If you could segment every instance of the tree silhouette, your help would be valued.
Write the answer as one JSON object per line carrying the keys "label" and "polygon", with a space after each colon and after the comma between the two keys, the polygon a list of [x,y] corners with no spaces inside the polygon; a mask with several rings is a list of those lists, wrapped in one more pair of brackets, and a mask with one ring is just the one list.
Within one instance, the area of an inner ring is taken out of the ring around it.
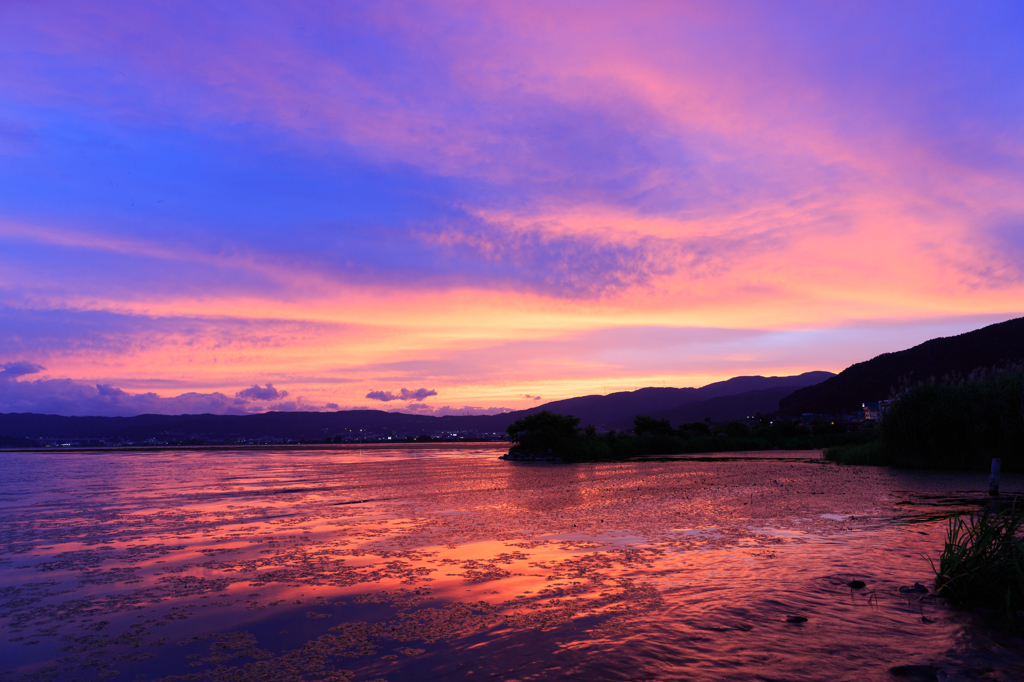
{"label": "tree silhouette", "polygon": [[506,429],[510,442],[517,444],[513,447],[518,450],[542,452],[557,451],[578,437],[579,418],[568,415],[560,415],[546,410],[528,415],[510,424]]}

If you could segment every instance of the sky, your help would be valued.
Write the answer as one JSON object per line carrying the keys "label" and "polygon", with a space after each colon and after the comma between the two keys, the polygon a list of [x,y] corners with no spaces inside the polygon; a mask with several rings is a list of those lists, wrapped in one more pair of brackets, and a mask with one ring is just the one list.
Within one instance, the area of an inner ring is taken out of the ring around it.
{"label": "sky", "polygon": [[435,414],[495,412],[573,396],[655,386],[699,386],[736,375],[784,375],[842,368],[879,354],[1024,315],[1024,7],[1018,2],[366,2],[145,2],[0,1],[0,412],[121,415],[371,408]]}

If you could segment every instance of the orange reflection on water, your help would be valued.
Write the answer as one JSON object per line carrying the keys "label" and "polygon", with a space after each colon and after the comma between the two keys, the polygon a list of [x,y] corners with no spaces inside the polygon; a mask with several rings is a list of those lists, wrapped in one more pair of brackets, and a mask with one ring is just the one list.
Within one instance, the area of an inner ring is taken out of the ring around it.
{"label": "orange reflection on water", "polygon": [[[944,528],[935,513],[965,502],[961,493],[946,504],[931,498],[986,485],[984,477],[838,467],[806,453],[770,453],[580,465],[540,465],[498,461],[495,447],[453,448],[317,451],[4,454],[10,475],[2,490],[4,545],[0,574],[7,601],[0,621],[13,655],[5,665],[21,674],[52,669],[55,680],[116,669],[144,680],[191,673],[210,680],[226,675],[316,678],[339,676],[446,679],[488,669],[503,679],[673,677],[728,679],[780,673],[795,680],[849,675],[884,677],[893,663],[919,660],[961,673],[979,664],[958,632],[973,621],[926,593],[900,591],[919,582],[930,586],[930,571],[922,556],[938,554]],[[988,658],[983,665],[1007,671],[1022,670],[1018,657]],[[1021,480],[1008,476],[1004,489],[1021,489]],[[853,577],[868,583],[863,591],[846,586]]]}

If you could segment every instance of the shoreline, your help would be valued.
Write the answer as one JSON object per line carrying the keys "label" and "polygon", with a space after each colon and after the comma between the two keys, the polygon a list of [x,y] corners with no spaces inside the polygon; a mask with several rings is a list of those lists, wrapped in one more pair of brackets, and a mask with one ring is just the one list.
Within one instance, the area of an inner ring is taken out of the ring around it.
{"label": "shoreline", "polygon": [[454,441],[449,442],[411,443],[407,442],[385,443],[356,443],[334,444],[329,443],[285,444],[196,445],[109,446],[91,446],[36,448],[16,448],[0,449],[0,454],[15,453],[98,452],[171,451],[218,451],[241,450],[249,451],[300,450],[334,450],[399,448],[412,450],[423,449],[476,448],[490,446],[500,449],[508,449],[507,441]]}

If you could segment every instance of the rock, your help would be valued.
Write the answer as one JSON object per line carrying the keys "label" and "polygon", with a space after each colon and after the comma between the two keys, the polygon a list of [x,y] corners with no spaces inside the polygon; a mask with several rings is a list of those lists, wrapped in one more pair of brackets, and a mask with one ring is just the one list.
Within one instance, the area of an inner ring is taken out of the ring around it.
{"label": "rock", "polygon": [[894,677],[904,679],[926,681],[939,680],[938,675],[935,668],[928,665],[899,665],[889,669],[889,673]]}
{"label": "rock", "polygon": [[511,451],[504,455],[498,457],[501,459],[511,461],[542,461],[551,462],[562,461],[562,458],[548,453],[544,453],[536,451],[519,451],[513,452]]}
{"label": "rock", "polygon": [[853,580],[847,583],[850,588],[855,589],[861,589],[866,586],[866,582],[859,580]]}
{"label": "rock", "polygon": [[787,616],[786,621],[788,623],[803,623],[809,620],[805,617],[801,616],[797,616],[791,615],[792,616]]}
{"label": "rock", "polygon": [[898,588],[898,592],[903,593],[928,593],[928,588],[923,585],[919,583],[915,583],[912,587],[902,586]]}

